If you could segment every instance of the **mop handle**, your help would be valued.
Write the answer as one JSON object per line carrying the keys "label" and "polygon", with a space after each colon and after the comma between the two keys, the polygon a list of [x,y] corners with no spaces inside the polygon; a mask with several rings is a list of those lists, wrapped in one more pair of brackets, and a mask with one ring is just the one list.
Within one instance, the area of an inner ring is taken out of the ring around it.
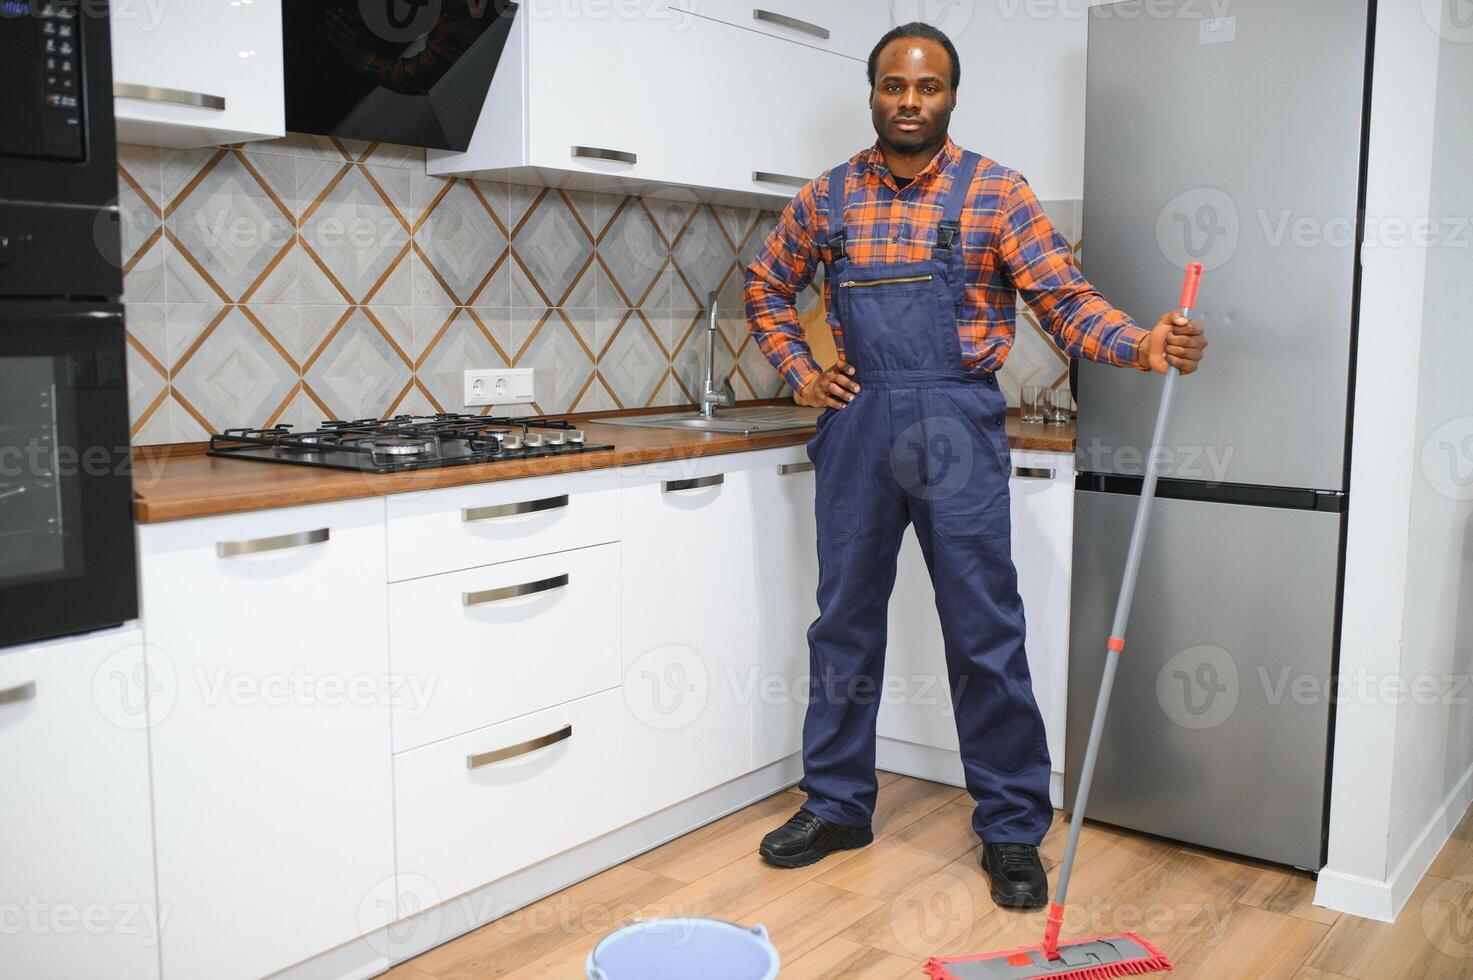
{"label": "mop handle", "polygon": [[[1068,887],[1093,777],[1107,711],[1120,654],[1124,647],[1126,629],[1158,478],[1159,460],[1179,371],[1172,365],[1166,373],[1144,479],[1141,488],[1123,576],[1106,653],[1104,669],[1095,707],[1062,864],[1053,902],[1048,913],[1043,952],[1051,959],[1058,959],[1058,936],[1062,923]],[[1190,320],[1203,268],[1200,263],[1188,263],[1178,309],[1179,314]]]}

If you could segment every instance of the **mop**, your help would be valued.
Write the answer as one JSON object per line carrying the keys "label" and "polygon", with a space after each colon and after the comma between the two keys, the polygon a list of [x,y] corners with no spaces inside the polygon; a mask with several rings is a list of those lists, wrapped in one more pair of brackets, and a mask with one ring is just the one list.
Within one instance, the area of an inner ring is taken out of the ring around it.
{"label": "mop", "polygon": [[[1137,509],[1111,633],[1106,645],[1106,658],[1054,901],[1047,913],[1045,935],[1042,944],[965,957],[929,959],[924,971],[935,980],[1021,980],[1062,977],[1091,980],[1169,971],[1173,964],[1162,951],[1133,932],[1060,944],[1059,935],[1063,922],[1066,898],[1115,674],[1124,644],[1126,627],[1157,482],[1160,453],[1179,371],[1172,365],[1166,375]],[[1179,313],[1190,320],[1203,267],[1200,263],[1188,263],[1180,301]]]}

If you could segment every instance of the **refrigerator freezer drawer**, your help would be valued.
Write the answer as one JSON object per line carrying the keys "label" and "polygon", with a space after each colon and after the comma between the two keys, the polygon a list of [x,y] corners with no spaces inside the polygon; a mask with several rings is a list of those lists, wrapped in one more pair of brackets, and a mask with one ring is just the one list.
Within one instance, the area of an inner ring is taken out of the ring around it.
{"label": "refrigerator freezer drawer", "polygon": [[[1322,865],[1340,514],[1157,498],[1086,817],[1194,844],[1314,870]],[[1136,504],[1136,495],[1076,492],[1064,809],[1072,809]]]}

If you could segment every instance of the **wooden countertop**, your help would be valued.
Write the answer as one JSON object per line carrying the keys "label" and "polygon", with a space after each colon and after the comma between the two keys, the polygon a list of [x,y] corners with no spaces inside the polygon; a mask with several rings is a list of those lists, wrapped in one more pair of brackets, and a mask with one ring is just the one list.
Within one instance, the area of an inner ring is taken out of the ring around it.
{"label": "wooden countertop", "polygon": [[[391,474],[373,474],[207,456],[201,443],[137,448],[134,452],[135,511],[138,522],[151,523],[529,477],[584,470],[781,447],[805,443],[811,436],[811,428],[755,434],[751,436],[599,423],[586,425],[590,442],[613,443],[615,450],[521,461],[459,466]],[[1074,426],[1025,425],[1012,413],[1007,420],[1008,439],[1014,449],[1069,452],[1074,450]],[[593,414],[603,417],[681,410],[680,407]],[[588,416],[569,415],[568,419],[586,422]],[[791,404],[777,401],[751,404]]]}

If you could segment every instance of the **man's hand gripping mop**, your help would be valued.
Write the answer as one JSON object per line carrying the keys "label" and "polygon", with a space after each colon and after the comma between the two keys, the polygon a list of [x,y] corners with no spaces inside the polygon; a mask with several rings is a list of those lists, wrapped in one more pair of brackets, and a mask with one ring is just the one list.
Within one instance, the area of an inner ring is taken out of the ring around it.
{"label": "man's hand gripping mop", "polygon": [[[1167,955],[1137,934],[1129,932],[1100,938],[1059,943],[1066,897],[1100,745],[1105,718],[1121,651],[1158,477],[1158,461],[1179,372],[1173,365],[1166,374],[1116,609],[1078,790],[1055,896],[1048,913],[1043,944],[966,957],[931,959],[924,969],[934,980],[1021,980],[1066,977],[1076,980],[1094,980],[1167,971],[1173,967]],[[1190,320],[1203,267],[1199,262],[1188,264],[1178,312]]]}

